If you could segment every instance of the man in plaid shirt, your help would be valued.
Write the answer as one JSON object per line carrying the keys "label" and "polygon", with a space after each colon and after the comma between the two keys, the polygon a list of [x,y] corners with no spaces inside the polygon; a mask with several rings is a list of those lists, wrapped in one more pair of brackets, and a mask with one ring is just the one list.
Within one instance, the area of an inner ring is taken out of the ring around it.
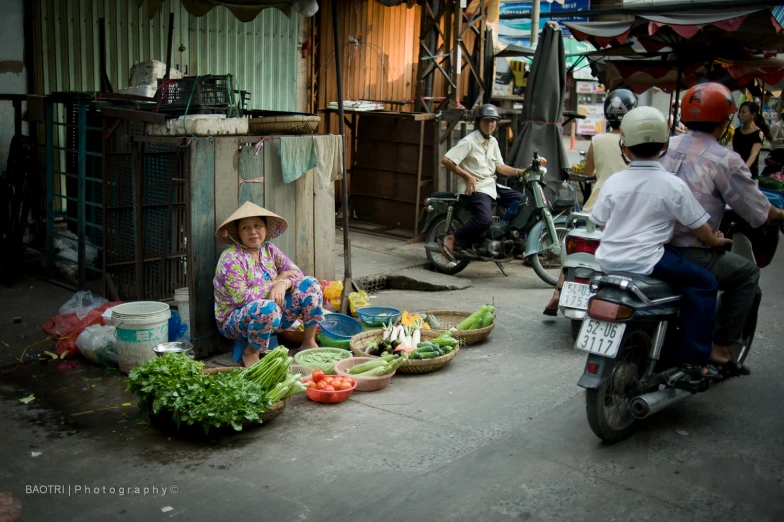
{"label": "man in plaid shirt", "polygon": [[[709,83],[695,86],[688,90],[683,97],[681,120],[691,132],[671,138],[668,151],[660,160],[663,167],[676,175],[688,184],[697,200],[710,215],[708,223],[713,232],[717,233],[727,204],[754,229],[766,224],[784,223],[784,211],[771,206],[768,200],[760,191],[741,157],[718,143],[718,139],[724,134],[736,107],[730,91],[720,84]],[[742,342],[742,329],[758,291],[759,269],[754,263],[736,254],[708,247],[699,240],[686,227],[676,226],[670,245],[677,248],[685,258],[705,268],[715,276],[724,295],[721,302],[714,339],[717,350],[725,354],[729,363],[733,357],[728,346]],[[748,373],[748,369],[740,369],[742,373]]]}

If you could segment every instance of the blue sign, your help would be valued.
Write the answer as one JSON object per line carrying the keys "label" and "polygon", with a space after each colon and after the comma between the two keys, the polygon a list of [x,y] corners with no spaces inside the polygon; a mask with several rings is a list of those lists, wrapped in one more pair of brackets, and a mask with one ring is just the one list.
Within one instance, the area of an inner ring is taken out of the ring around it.
{"label": "blue sign", "polygon": [[[532,2],[518,1],[502,1],[500,7],[500,14],[505,15],[509,15],[514,14],[529,17],[518,19],[501,19],[499,23],[509,29],[521,32],[515,36],[530,35],[531,27],[531,21],[530,17],[532,10]],[[576,11],[586,11],[590,9],[590,0],[564,0],[563,4],[557,2],[552,0],[544,0],[540,2],[540,14],[545,13],[552,13]],[[561,26],[564,36],[568,36],[572,33],[560,22],[587,21],[587,17],[572,16],[556,17],[558,16],[540,17],[540,32],[548,20],[558,21]]]}

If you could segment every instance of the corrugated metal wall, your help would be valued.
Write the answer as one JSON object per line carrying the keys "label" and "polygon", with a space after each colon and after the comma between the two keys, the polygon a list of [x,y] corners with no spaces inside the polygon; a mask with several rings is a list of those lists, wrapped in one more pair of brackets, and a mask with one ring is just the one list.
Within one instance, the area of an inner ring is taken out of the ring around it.
{"label": "corrugated metal wall", "polygon": [[47,94],[56,91],[95,91],[99,89],[99,18],[105,18],[107,46],[107,72],[114,89],[128,87],[130,67],[136,62],[152,59],[166,61],[168,12],[175,12],[175,26],[173,42],[173,64],[187,75],[220,74],[232,73],[242,89],[251,92],[250,108],[273,110],[296,110],[298,43],[298,15],[288,17],[276,9],[266,9],[251,23],[241,23],[224,7],[217,7],[204,17],[196,18],[183,9],[178,0],[167,0],[151,20],[148,16],[148,3],[138,8],[135,0],[35,0],[36,64],[36,93]]}
{"label": "corrugated metal wall", "polygon": [[[389,8],[374,0],[345,0],[340,2],[340,19],[341,53],[345,99],[356,99],[410,101],[414,100],[419,41],[420,7],[407,8],[405,4]],[[322,2],[320,6],[320,19],[318,108],[325,108],[330,101],[337,101],[331,2]],[[413,110],[413,104],[401,106],[386,105],[387,109],[409,111]]]}

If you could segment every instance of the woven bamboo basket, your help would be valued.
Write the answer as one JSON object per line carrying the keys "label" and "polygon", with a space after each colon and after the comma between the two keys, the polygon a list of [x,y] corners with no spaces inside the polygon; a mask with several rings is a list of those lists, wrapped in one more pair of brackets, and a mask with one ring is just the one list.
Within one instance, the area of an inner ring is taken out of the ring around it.
{"label": "woven bamboo basket", "polygon": [[320,117],[316,115],[310,116],[287,116],[275,117],[253,118],[249,119],[249,133],[260,135],[285,134],[294,135],[311,134],[316,132],[320,123]]}
{"label": "woven bamboo basket", "polygon": [[[456,347],[453,351],[445,355],[431,359],[415,360],[410,360],[398,368],[396,372],[414,374],[419,374],[432,372],[440,369],[447,365],[458,353],[460,347]],[[368,342],[381,340],[383,336],[383,330],[372,330],[355,335],[351,340],[351,350],[354,355],[358,357],[375,357],[362,351],[362,350]],[[437,338],[441,333],[430,330],[421,330],[421,340],[432,340]]]}
{"label": "woven bamboo basket", "polygon": [[[471,315],[471,312],[444,310],[426,311],[416,313],[421,316],[428,315],[433,315],[439,322],[442,328],[437,330],[432,330],[439,334],[456,326],[465,319]],[[486,339],[489,334],[495,327],[495,322],[489,326],[481,329],[462,331],[457,330],[451,331],[452,336],[460,341],[461,345],[471,345],[479,343]]]}

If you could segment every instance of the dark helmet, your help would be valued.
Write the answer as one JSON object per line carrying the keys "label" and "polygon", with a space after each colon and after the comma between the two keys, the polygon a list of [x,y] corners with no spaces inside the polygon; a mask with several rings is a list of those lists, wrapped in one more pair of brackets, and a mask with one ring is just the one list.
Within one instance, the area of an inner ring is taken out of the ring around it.
{"label": "dark helmet", "polygon": [[501,118],[500,114],[495,106],[491,104],[485,104],[478,109],[475,114],[475,120],[477,121],[483,119],[490,118],[499,121]]}
{"label": "dark helmet", "polygon": [[607,121],[616,123],[620,122],[625,114],[638,106],[638,98],[633,92],[627,89],[617,89],[610,92],[606,97],[604,103],[604,114]]}

